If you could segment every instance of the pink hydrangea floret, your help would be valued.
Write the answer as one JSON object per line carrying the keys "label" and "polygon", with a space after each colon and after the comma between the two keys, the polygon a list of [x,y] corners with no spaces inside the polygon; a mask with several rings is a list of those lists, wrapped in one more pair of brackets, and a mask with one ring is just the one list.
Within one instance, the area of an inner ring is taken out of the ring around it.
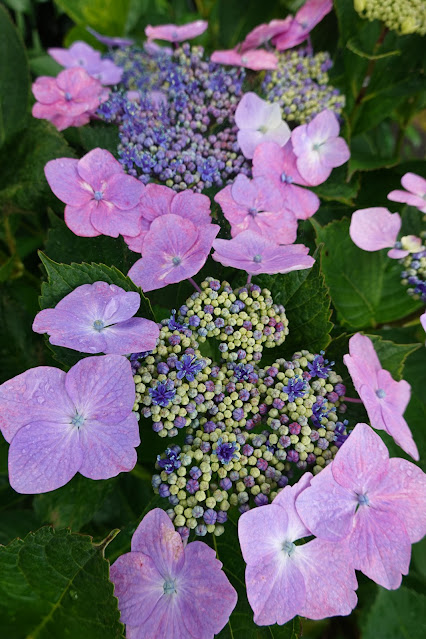
{"label": "pink hydrangea floret", "polygon": [[278,65],[278,59],[274,53],[256,49],[252,49],[242,52],[236,49],[231,49],[229,50],[225,50],[215,51],[210,58],[212,62],[226,65],[244,67],[254,71],[267,70],[275,70]]}
{"label": "pink hydrangea floret", "polygon": [[[259,625],[284,624],[297,615],[313,619],[323,619],[330,616],[350,614],[357,602],[356,589],[358,585],[347,546],[320,539],[314,539],[302,545],[296,545],[297,540],[313,535],[302,521],[295,507],[295,501],[309,485],[312,475],[306,472],[296,485],[285,487],[270,504],[248,511],[241,516],[238,523],[238,532],[243,557],[247,565],[245,576],[248,600],[254,612],[254,622]],[[333,557],[325,571],[323,561],[328,555]]]}
{"label": "pink hydrangea floret", "polygon": [[130,552],[120,556],[111,566],[110,577],[114,585],[114,593],[118,600],[122,623],[127,625],[126,636],[135,639],[213,639],[227,623],[237,601],[237,594],[222,569],[222,564],[217,560],[215,551],[205,543],[198,541],[191,542],[185,546],[168,515],[163,510],[156,508],[147,513],[133,534]]}
{"label": "pink hydrangea floret", "polygon": [[426,179],[414,173],[407,173],[401,178],[401,183],[405,190],[394,190],[389,193],[387,197],[393,201],[405,203],[411,206],[418,208],[421,212],[426,213]]}
{"label": "pink hydrangea floret", "polygon": [[159,334],[159,326],[154,322],[145,318],[133,317],[139,308],[141,299],[138,292],[127,292],[118,286],[109,284],[103,281],[99,281],[92,284],[81,285],[63,298],[55,307],[42,310],[36,315],[33,325],[33,330],[38,333],[48,333],[51,344],[72,349],[86,353],[125,354],[150,351],[155,347]]}
{"label": "pink hydrangea floret", "polygon": [[208,27],[208,23],[202,20],[198,20],[181,26],[170,24],[155,26],[148,25],[144,30],[149,42],[152,40],[163,40],[175,43],[195,38],[205,32]]}
{"label": "pink hydrangea floret", "polygon": [[354,212],[352,215],[349,233],[352,240],[358,247],[366,251],[375,251],[387,248],[394,247],[401,227],[401,219],[398,213],[391,213],[386,207],[372,207],[364,209],[360,209]]}
{"label": "pink hydrangea floret", "polygon": [[135,448],[140,444],[138,419],[132,410],[135,399],[135,387],[129,360],[119,354],[83,358],[66,373],[56,368],[43,366],[31,369],[0,385],[0,428],[5,439],[10,442],[8,463],[10,484],[17,493],[36,494],[55,490],[66,484],[78,472],[93,480],[112,478],[121,472],[128,472],[135,466],[137,458]]}
{"label": "pink hydrangea floret", "polygon": [[311,485],[296,499],[296,509],[308,529],[320,539],[334,542],[337,550],[340,541],[348,544],[350,553],[348,559],[356,570],[360,570],[371,579],[387,589],[395,589],[400,587],[402,576],[408,573],[412,544],[422,539],[426,531],[426,476],[419,467],[401,458],[389,458],[388,450],[379,436],[366,424],[359,423],[339,450],[333,462],[311,480]]}
{"label": "pink hydrangea floret", "polygon": [[293,130],[291,137],[293,149],[297,159],[296,163],[299,172],[309,185],[316,186],[326,181],[333,169],[347,162],[350,156],[350,152],[347,144],[343,138],[339,137],[339,123],[334,113],[328,110],[324,110],[313,118],[309,123],[299,126]]}
{"label": "pink hydrangea floret", "polygon": [[271,274],[282,273],[309,268],[313,266],[315,260],[308,255],[309,249],[303,245],[297,244],[283,246],[277,244],[270,239],[251,230],[241,232],[231,240],[216,239],[213,243],[214,252],[212,258],[224,265],[240,269],[252,275],[263,273]]}
{"label": "pink hydrangea floret", "polygon": [[282,33],[273,38],[273,43],[279,51],[285,50],[296,46],[306,40],[314,27],[332,10],[333,6],[332,0],[309,0],[298,10],[289,27]]}
{"label": "pink hydrangea floret", "polygon": [[235,121],[238,128],[237,139],[242,152],[245,157],[251,159],[257,146],[263,142],[274,142],[283,147],[290,138],[291,134],[289,127],[286,122],[282,120],[280,104],[274,103],[270,103],[262,99],[253,92],[249,92],[244,94],[237,107],[235,114]]}
{"label": "pink hydrangea floret", "polygon": [[293,20],[292,16],[288,16],[284,19],[273,20],[267,24],[261,24],[254,28],[245,38],[240,46],[240,50],[244,52],[248,50],[256,49],[257,47],[265,45],[271,38],[278,36],[288,30]]}
{"label": "pink hydrangea floret", "polygon": [[139,202],[145,187],[139,180],[125,173],[120,163],[106,150],[95,148],[80,159],[62,158],[48,162],[45,167],[45,175],[50,186],[55,195],[66,204],[64,216],[67,226],[77,235],[83,237],[95,237],[102,234],[117,238],[120,234],[128,236],[137,236],[140,231],[141,212]]}
{"label": "pink hydrangea floret", "polygon": [[96,78],[104,85],[114,85],[120,82],[124,69],[114,64],[112,60],[102,58],[101,53],[86,43],[81,41],[76,41],[71,45],[69,49],[61,48],[52,48],[48,49],[49,55],[57,62],[65,68],[81,67],[85,69],[89,75]]}
{"label": "pink hydrangea floret", "polygon": [[72,126],[78,127],[87,124],[101,103],[108,99],[109,91],[102,86],[101,82],[87,73],[83,68],[77,67],[61,71],[56,78],[46,76],[38,77],[32,86],[32,91],[37,101],[32,107],[32,114],[35,118],[48,120],[60,131]]}
{"label": "pink hydrangea floret", "polygon": [[280,191],[272,186],[270,181],[264,177],[255,178],[251,180],[243,174],[239,174],[232,185],[227,186],[216,194],[215,201],[219,203],[224,215],[231,225],[231,234],[234,238],[240,233],[247,230],[251,230],[267,237],[273,237],[276,244],[291,244],[296,240],[297,232],[297,220],[294,214],[284,207]]}
{"label": "pink hydrangea floret", "polygon": [[406,380],[395,381],[388,370],[382,368],[372,342],[367,336],[357,333],[349,339],[349,354],[344,355],[343,360],[349,371],[355,387],[366,409],[372,427],[387,432],[403,450],[418,461],[419,457],[417,448],[408,425],[403,416],[411,395],[411,386]]}

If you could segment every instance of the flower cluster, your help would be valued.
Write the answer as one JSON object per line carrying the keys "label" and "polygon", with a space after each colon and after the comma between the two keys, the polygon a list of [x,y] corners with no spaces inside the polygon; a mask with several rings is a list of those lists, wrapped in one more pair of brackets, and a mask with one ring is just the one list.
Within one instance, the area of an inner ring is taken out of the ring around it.
{"label": "flower cluster", "polygon": [[335,88],[330,85],[329,78],[327,71],[331,68],[332,62],[328,53],[322,52],[314,55],[309,48],[301,48],[283,52],[278,55],[278,66],[276,70],[267,72],[262,83],[262,91],[268,101],[281,104],[284,120],[303,124],[311,121],[313,117],[325,109],[333,111],[336,115],[340,115],[345,104],[345,97]]}
{"label": "flower cluster", "polygon": [[[205,60],[202,48],[184,44],[172,52],[164,49],[138,48],[121,49],[114,53],[114,62],[124,68],[122,82],[129,93],[113,93],[108,101],[97,111],[102,119],[119,123],[120,143],[118,150],[120,161],[131,175],[138,176],[145,184],[154,178],[179,191],[189,187],[199,192],[213,185],[219,186],[235,177],[238,173],[249,173],[249,165],[239,151],[234,120],[235,110],[241,96],[244,71],[236,69],[225,70],[219,65]],[[221,131],[213,131],[216,125],[221,125]]]}
{"label": "flower cluster", "polygon": [[382,20],[388,29],[395,31],[403,35],[414,33],[418,33],[422,35],[426,34],[426,6],[422,0],[354,0],[354,8],[361,16],[369,20]]}

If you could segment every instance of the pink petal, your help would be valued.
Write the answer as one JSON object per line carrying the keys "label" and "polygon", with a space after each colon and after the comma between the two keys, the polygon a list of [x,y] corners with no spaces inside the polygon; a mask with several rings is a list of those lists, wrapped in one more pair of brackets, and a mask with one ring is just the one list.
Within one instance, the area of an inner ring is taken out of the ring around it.
{"label": "pink petal", "polygon": [[161,215],[165,215],[171,213],[171,204],[176,195],[175,191],[172,189],[163,185],[153,184],[148,184],[143,192],[140,203],[143,218],[151,223],[155,218]]}
{"label": "pink petal", "polygon": [[44,169],[45,175],[51,189],[58,198],[65,203],[70,205],[79,207],[88,203],[93,197],[93,191],[88,184],[81,179],[77,171],[78,160],[69,158],[60,158],[62,159],[52,160],[47,163]]}
{"label": "pink petal", "polygon": [[123,235],[123,238],[127,245],[130,250],[138,253],[142,253],[143,243],[147,233],[149,226],[148,222],[142,218],[140,221],[140,223],[144,230],[140,230],[139,234],[133,237],[131,236]]}
{"label": "pink petal", "polygon": [[382,401],[391,409],[402,415],[405,411],[411,398],[411,386],[406,380],[395,381],[388,370],[382,369],[377,373],[377,379],[378,387],[384,390],[386,394]]}
{"label": "pink petal", "polygon": [[91,224],[91,213],[96,208],[97,202],[92,200],[85,205],[78,207],[67,205],[65,208],[64,215],[65,223],[72,232],[78,236],[83,237],[96,237],[102,234]]}
{"label": "pink petal", "polygon": [[181,538],[167,514],[159,508],[155,508],[147,513],[136,530],[132,538],[131,547],[132,551],[137,551],[149,556],[153,561],[160,574],[165,578],[173,576],[181,569],[184,563],[184,552]]}
{"label": "pink petal", "polygon": [[170,209],[170,213],[181,217],[190,219],[196,226],[201,225],[206,225],[211,223],[210,206],[210,199],[206,196],[202,194],[191,191],[191,189],[175,194],[171,202]]}
{"label": "pink petal", "polygon": [[372,341],[366,336],[361,335],[361,333],[357,333],[349,339],[349,348],[350,354],[344,356],[344,362],[350,373],[357,391],[362,384],[370,386],[375,384],[378,372],[382,369],[379,359],[374,349]]}
{"label": "pink petal", "polygon": [[265,136],[259,131],[248,129],[243,129],[238,131],[237,136],[237,141],[243,155],[248,159],[252,159],[256,148],[263,142],[265,141]]}
{"label": "pink petal", "polygon": [[336,115],[331,111],[326,109],[322,111],[311,120],[307,127],[307,134],[311,141],[320,144],[324,143],[331,138],[335,138],[339,135],[340,127]]}
{"label": "pink petal", "polygon": [[424,199],[426,192],[426,179],[420,176],[410,172],[408,172],[402,177],[401,182],[402,186],[407,190],[420,197]]}
{"label": "pink petal", "polygon": [[262,99],[255,93],[251,92],[247,92],[243,96],[240,101],[235,112],[235,123],[239,129],[251,129],[255,130],[264,125],[269,113],[271,105],[266,101]]}
{"label": "pink petal", "polygon": [[282,508],[287,515],[288,519],[288,523],[286,529],[287,538],[293,541],[311,535],[311,533],[306,527],[300,517],[296,509],[295,502],[298,497],[310,484],[313,475],[307,471],[295,485],[291,486],[286,486],[277,496],[272,503]]}
{"label": "pink petal", "polygon": [[411,552],[411,544],[405,528],[401,521],[390,511],[384,511],[368,506],[361,506],[355,517],[355,526],[348,541],[352,554],[354,568],[361,571],[371,579],[380,585],[388,589],[396,589],[400,586],[403,574],[408,574]]}
{"label": "pink petal", "polygon": [[349,148],[345,140],[341,136],[327,140],[320,149],[321,158],[323,163],[333,168],[340,166],[348,161],[350,157],[350,153]]}
{"label": "pink petal", "polygon": [[87,420],[80,429],[80,444],[83,456],[79,472],[88,478],[96,480],[114,477],[121,472],[128,472],[133,469],[137,461],[136,448],[140,443],[138,420],[134,412],[121,422],[112,424],[93,420]]}
{"label": "pink petal", "polygon": [[189,636],[184,622],[184,613],[171,596],[163,596],[152,610],[151,615],[147,618],[143,624],[135,627],[131,626],[126,626],[126,639],[157,639],[161,637],[177,639],[196,639],[195,637]]}
{"label": "pink petal", "polygon": [[394,246],[401,227],[401,219],[398,213],[391,214],[389,210],[383,207],[372,207],[370,208],[357,210],[352,215],[349,234],[352,240],[358,247],[366,251],[376,251],[385,248]]}
{"label": "pink petal", "polygon": [[396,249],[390,249],[392,250],[388,251],[387,256],[393,259],[400,259],[409,255],[409,251]]}
{"label": "pink petal", "polygon": [[420,316],[420,321],[423,328],[426,332],[426,312]]}
{"label": "pink petal", "polygon": [[[274,503],[265,506],[252,509],[241,516],[238,522],[238,532],[241,549],[244,560],[248,565],[253,565],[265,563],[275,560],[281,555],[281,547],[286,539],[293,541],[292,536],[287,533],[289,523],[289,519],[285,510]],[[262,544],[257,543],[262,538]]]}
{"label": "pink petal", "polygon": [[296,500],[296,510],[306,526],[315,536],[331,541],[339,541],[347,537],[353,527],[353,519],[358,503],[355,493],[340,486],[333,477],[331,465],[329,465],[311,480],[310,486],[303,491]]}
{"label": "pink petal", "polygon": [[36,494],[52,491],[66,484],[78,472],[82,459],[82,452],[79,440],[79,430],[71,423],[72,413],[70,413],[70,422],[37,421],[21,428],[14,437],[11,443],[9,451],[9,480],[13,489],[17,492],[25,494]]}
{"label": "pink petal", "polygon": [[405,419],[393,409],[384,403],[382,406],[382,416],[386,431],[392,436],[397,444],[408,454],[417,461],[419,460],[419,453],[412,436],[411,431]]}
{"label": "pink petal", "polygon": [[114,157],[111,153],[103,149],[95,148],[81,158],[78,162],[77,169],[80,177],[92,187],[93,191],[102,191],[105,184],[113,175],[120,174],[124,175],[123,167]]}
{"label": "pink petal", "polygon": [[104,333],[93,329],[93,323],[89,324],[85,318],[66,311],[60,310],[56,309],[45,309],[39,312],[36,317],[33,324],[33,330],[38,333],[45,333],[49,334],[49,342],[53,345],[61,346],[79,351],[83,353],[96,353],[105,352],[106,344]]}
{"label": "pink petal", "polygon": [[140,230],[141,209],[138,205],[135,209],[123,210],[116,207],[114,203],[109,202],[106,200],[101,200],[92,207],[90,216],[90,220],[95,229],[104,235],[112,237],[117,237],[121,234],[129,236],[137,236]]}
{"label": "pink petal", "polygon": [[285,208],[293,212],[297,219],[307,219],[316,213],[320,205],[320,201],[317,195],[307,189],[297,186],[294,184],[287,184],[282,186],[282,193],[283,195]]}
{"label": "pink petal", "polygon": [[238,66],[242,66],[241,55],[233,49],[231,50],[226,50],[216,51],[211,55],[210,60],[215,63],[229,65]]}
{"label": "pink petal", "polygon": [[36,99],[40,102],[45,105],[52,105],[56,103],[61,98],[61,94],[56,83],[55,78],[47,77],[42,76],[36,79],[32,86],[32,91]]}
{"label": "pink petal", "polygon": [[73,406],[65,390],[65,373],[57,368],[43,366],[30,369],[12,379],[7,381],[0,386],[0,429],[7,442],[11,442],[20,428],[33,422],[46,421],[51,421],[55,423],[62,421],[66,415],[73,413]]}
{"label": "pink petal", "polygon": [[208,27],[208,23],[202,20],[199,20],[180,26],[172,24],[166,24],[155,27],[148,25],[145,29],[145,33],[149,40],[156,39],[164,40],[172,42],[178,42],[194,38],[202,34]]}
{"label": "pink petal", "polygon": [[135,388],[130,363],[126,358],[118,355],[106,355],[97,357],[88,357],[80,361],[70,369],[66,376],[65,385],[68,394],[74,403],[78,413],[83,415],[87,419],[104,422],[106,424],[116,424],[126,419],[132,411],[135,399]]}
{"label": "pink petal", "polygon": [[109,178],[106,184],[103,194],[104,199],[114,204],[118,208],[125,211],[132,209],[138,206],[142,194],[145,188],[142,182],[132,176],[121,173],[116,173]]}
{"label": "pink petal", "polygon": [[309,185],[316,186],[326,181],[331,174],[332,168],[324,163],[322,159],[321,155],[318,151],[312,150],[297,158],[297,167],[301,175]]}
{"label": "pink petal", "polygon": [[108,327],[104,329],[103,333],[106,344],[105,349],[101,352],[108,353],[125,354],[130,353],[145,352],[153,350],[157,342],[159,335],[159,328],[156,323],[146,319],[137,317]]}
{"label": "pink petal", "polygon": [[114,586],[114,595],[119,599],[120,618],[122,622],[134,626],[138,626],[144,623],[151,615],[157,603],[164,595],[163,589],[164,579],[157,569],[152,559],[140,552],[132,552],[120,556],[112,565],[110,569],[110,578]]}
{"label": "pink petal", "polygon": [[257,71],[264,70],[275,70],[278,66],[278,60],[274,53],[261,50],[258,49],[254,50],[246,50],[241,56],[241,65],[249,69]]}
{"label": "pink petal", "polygon": [[268,24],[262,24],[253,29],[245,38],[241,46],[241,52],[259,47],[266,43],[273,37],[285,32],[289,27],[292,21],[292,17],[288,15],[286,19],[280,20],[273,20]]}
{"label": "pink petal", "polygon": [[363,385],[359,388],[358,392],[366,410],[372,427],[378,430],[386,430],[382,415],[382,404],[372,386]]}
{"label": "pink petal", "polygon": [[281,175],[284,170],[284,151],[278,144],[271,142],[265,142],[256,147],[253,157],[253,164],[252,171],[254,177],[268,177],[280,186],[281,182]]}
{"label": "pink petal", "polygon": [[56,309],[69,312],[85,318],[90,323],[97,319],[101,319],[108,324],[124,321],[132,317],[138,311],[140,304],[140,295],[136,292],[127,292],[123,289],[115,285],[111,285],[104,281],[100,281],[92,284],[81,285],[58,302]]}

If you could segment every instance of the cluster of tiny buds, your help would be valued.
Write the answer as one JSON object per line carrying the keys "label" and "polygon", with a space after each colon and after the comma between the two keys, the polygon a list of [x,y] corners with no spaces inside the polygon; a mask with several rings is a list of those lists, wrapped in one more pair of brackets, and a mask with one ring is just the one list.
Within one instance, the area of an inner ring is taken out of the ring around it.
{"label": "cluster of tiny buds", "polygon": [[414,33],[422,35],[426,35],[426,5],[424,0],[354,0],[354,5],[355,9],[361,16],[370,20],[382,20],[388,29],[395,31],[403,35]]}
{"label": "cluster of tiny buds", "polygon": [[[426,245],[424,244],[423,249],[415,253],[411,253],[406,257],[401,259],[400,262],[404,267],[401,273],[401,283],[405,286],[407,286],[407,293],[415,299],[419,299],[426,304]],[[396,248],[400,248],[397,243]]]}
{"label": "cluster of tiny buds", "polygon": [[315,55],[307,48],[300,48],[283,52],[278,55],[279,62],[277,70],[267,72],[262,84],[262,89],[267,100],[271,102],[278,102],[282,108],[284,120],[301,124],[309,122],[319,113],[325,109],[333,111],[336,115],[340,115],[345,104],[345,97],[336,89],[330,85],[327,71],[331,68],[332,62],[328,53],[322,52]]}

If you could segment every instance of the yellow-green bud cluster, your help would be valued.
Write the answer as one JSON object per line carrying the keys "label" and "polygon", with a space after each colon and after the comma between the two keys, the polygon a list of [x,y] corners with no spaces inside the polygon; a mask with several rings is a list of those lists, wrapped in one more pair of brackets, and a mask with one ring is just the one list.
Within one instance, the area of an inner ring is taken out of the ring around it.
{"label": "yellow-green bud cluster", "polygon": [[425,0],[354,0],[354,8],[360,16],[371,21],[376,19],[382,21],[388,29],[395,31],[403,35],[417,33],[424,36],[426,32],[426,4]]}

